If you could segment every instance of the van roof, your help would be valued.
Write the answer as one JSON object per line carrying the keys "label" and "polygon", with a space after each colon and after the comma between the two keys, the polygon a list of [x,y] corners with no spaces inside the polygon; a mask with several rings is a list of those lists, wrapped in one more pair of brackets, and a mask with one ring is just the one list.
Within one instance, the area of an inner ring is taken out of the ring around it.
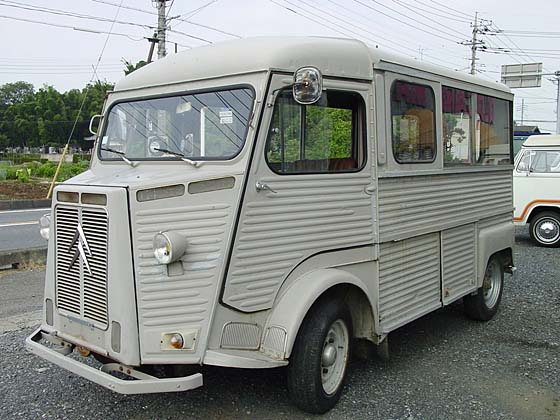
{"label": "van roof", "polygon": [[537,147],[541,146],[556,147],[560,147],[560,135],[534,135],[527,138],[523,144],[523,147]]}
{"label": "van roof", "polygon": [[172,54],[135,71],[117,83],[114,90],[119,91],[172,84],[188,81],[216,78],[229,75],[244,74],[272,70],[292,73],[299,68],[305,66],[316,66],[326,76],[335,76],[363,80],[372,80],[374,67],[382,67],[384,63],[395,64],[425,71],[434,74],[469,83],[473,83],[504,92],[510,93],[509,88],[500,84],[486,81],[457,71],[453,71],[397,55],[375,48],[371,48],[361,41],[350,39],[319,37],[256,37],[217,43],[211,45],[199,47],[176,54]]}

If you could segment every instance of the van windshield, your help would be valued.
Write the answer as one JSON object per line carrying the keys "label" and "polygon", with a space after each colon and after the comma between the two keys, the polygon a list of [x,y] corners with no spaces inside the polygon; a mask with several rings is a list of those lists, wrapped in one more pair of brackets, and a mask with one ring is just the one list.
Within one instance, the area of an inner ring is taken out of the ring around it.
{"label": "van windshield", "polygon": [[116,103],[110,110],[99,150],[99,157],[104,160],[120,160],[122,155],[129,159],[140,160],[176,160],[183,156],[190,159],[201,160],[222,160],[231,159],[239,153],[244,146],[248,123],[252,110],[254,97],[253,91],[247,88],[234,89],[172,96]]}

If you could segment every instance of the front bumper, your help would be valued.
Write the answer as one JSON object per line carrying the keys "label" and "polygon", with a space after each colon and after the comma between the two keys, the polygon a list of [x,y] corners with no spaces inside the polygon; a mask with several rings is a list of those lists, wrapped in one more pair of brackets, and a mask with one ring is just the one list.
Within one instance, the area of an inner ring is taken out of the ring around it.
{"label": "front bumper", "polygon": [[[67,356],[73,352],[74,345],[39,328],[30,336],[26,340],[26,347],[28,351],[73,373],[120,394],[139,394],[187,391],[202,386],[203,382],[202,374],[198,373],[184,377],[160,379],[118,363],[111,363],[103,365],[99,370]],[[116,373],[126,376],[127,380],[116,377],[111,373]],[[51,343],[50,347],[42,343],[41,340]]]}

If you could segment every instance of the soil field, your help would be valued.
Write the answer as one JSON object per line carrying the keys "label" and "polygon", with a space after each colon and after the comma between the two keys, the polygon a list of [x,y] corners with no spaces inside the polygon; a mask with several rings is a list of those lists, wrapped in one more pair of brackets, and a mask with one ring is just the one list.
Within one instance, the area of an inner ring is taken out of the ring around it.
{"label": "soil field", "polygon": [[13,181],[0,181],[0,200],[15,200],[38,199],[42,199],[46,198],[50,185],[49,183],[37,183],[33,182],[23,183],[15,180]]}

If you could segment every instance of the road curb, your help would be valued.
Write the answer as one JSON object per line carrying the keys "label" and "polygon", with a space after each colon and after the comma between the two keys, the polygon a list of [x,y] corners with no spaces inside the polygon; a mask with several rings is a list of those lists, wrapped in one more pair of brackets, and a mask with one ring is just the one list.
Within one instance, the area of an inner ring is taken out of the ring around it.
{"label": "road curb", "polygon": [[4,251],[0,251],[0,268],[7,267],[17,268],[21,266],[32,265],[42,265],[46,263],[47,251],[47,247],[34,247],[36,248],[20,249]]}
{"label": "road curb", "polygon": [[28,209],[47,208],[51,208],[51,199],[34,199],[32,200],[0,200],[0,211],[5,210],[19,210]]}

